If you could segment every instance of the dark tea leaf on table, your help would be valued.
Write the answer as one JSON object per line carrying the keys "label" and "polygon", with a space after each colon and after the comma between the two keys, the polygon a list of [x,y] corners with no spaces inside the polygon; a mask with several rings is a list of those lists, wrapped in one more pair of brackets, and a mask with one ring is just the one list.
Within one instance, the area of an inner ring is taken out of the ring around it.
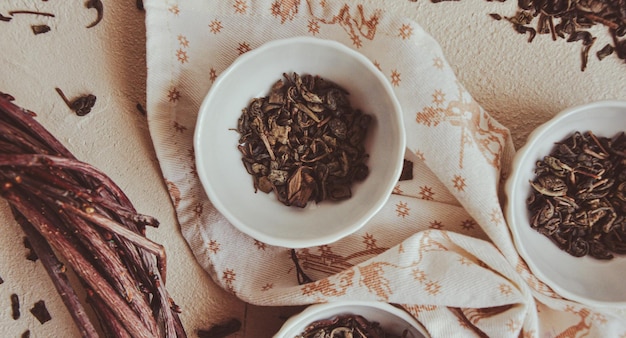
{"label": "dark tea leaf on table", "polygon": [[34,34],[36,35],[46,33],[50,31],[52,29],[47,25],[32,25],[31,28]]}
{"label": "dark tea leaf on table", "polygon": [[15,320],[19,319],[21,315],[20,310],[20,305],[19,296],[16,294],[11,294],[10,298],[11,302],[12,318]]}
{"label": "dark tea leaf on table", "polygon": [[43,324],[48,321],[52,319],[47,309],[44,300],[39,300],[41,301],[36,302],[33,307],[30,311],[41,324]]}

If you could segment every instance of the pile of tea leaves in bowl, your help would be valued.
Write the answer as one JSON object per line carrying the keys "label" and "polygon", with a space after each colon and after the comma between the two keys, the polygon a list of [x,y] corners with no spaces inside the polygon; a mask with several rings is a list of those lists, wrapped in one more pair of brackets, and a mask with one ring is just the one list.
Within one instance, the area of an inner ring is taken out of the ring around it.
{"label": "pile of tea leaves in bowl", "polygon": [[279,201],[288,206],[305,207],[310,200],[318,203],[324,200],[343,200],[352,197],[352,183],[363,180],[370,174],[366,162],[369,156],[365,148],[365,141],[372,117],[352,107],[348,98],[349,93],[345,89],[333,82],[314,75],[292,73],[292,77],[286,74],[274,84],[267,96],[253,99],[242,111],[237,128],[240,135],[238,148],[241,153],[244,166],[253,179],[254,189],[268,193],[273,191]]}
{"label": "pile of tea leaves in bowl", "polygon": [[409,333],[408,329],[404,330],[402,336],[390,333],[384,330],[378,322],[370,321],[359,315],[346,314],[333,317],[329,319],[319,320],[309,324],[301,334],[294,338],[345,338],[349,337],[356,338],[407,338]]}
{"label": "pile of tea leaves in bowl", "polygon": [[557,142],[551,153],[536,163],[535,178],[530,183],[533,189],[527,202],[530,213],[531,227],[552,240],[559,248],[576,257],[588,256],[605,260],[612,259],[615,254],[626,254],[626,134],[621,132],[610,138],[597,136],[590,132],[581,133],[577,131],[560,142]]}

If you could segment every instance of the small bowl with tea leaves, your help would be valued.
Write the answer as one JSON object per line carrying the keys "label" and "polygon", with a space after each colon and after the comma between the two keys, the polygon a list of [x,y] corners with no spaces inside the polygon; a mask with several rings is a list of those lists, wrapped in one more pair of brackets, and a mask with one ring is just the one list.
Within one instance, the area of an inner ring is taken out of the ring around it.
{"label": "small bowl with tea leaves", "polygon": [[563,111],[531,133],[526,144],[518,151],[513,162],[512,172],[506,183],[507,202],[506,215],[518,251],[535,275],[563,297],[591,306],[626,307],[626,284],[623,279],[626,268],[626,101],[600,101],[571,108]]}
{"label": "small bowl with tea leaves", "polygon": [[293,316],[286,321],[281,328],[273,337],[278,338],[311,338],[315,337],[326,338],[352,337],[357,338],[426,338],[430,336],[425,328],[409,314],[402,309],[388,303],[368,301],[339,301],[312,305],[300,313]]}
{"label": "small bowl with tea leaves", "polygon": [[377,213],[388,199],[401,174],[405,147],[405,136],[401,109],[389,82],[370,60],[356,51],[338,42],[308,37],[297,37],[269,42],[240,56],[215,81],[201,105],[194,136],[194,142],[197,170],[204,189],[214,206],[235,227],[257,240],[272,245],[291,248],[311,247],[331,243],[358,230]]}

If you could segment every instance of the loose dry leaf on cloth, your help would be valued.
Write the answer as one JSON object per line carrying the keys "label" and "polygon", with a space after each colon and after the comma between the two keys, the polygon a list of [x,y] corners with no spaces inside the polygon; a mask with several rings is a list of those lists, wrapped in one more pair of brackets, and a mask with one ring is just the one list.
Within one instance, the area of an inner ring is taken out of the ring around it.
{"label": "loose dry leaf on cloth", "polygon": [[[182,232],[200,265],[222,286],[246,302],[262,305],[298,305],[344,299],[377,300],[401,304],[422,323],[434,337],[458,335],[500,337],[573,335],[610,336],[626,335],[625,319],[606,309],[590,309],[562,299],[534,277],[517,254],[502,212],[499,195],[514,152],[509,130],[490,117],[456,79],[438,44],[415,22],[374,7],[366,7],[356,2],[299,0],[149,1],[144,2],[147,13],[148,103],[149,125],[160,164],[174,204]],[[332,244],[297,250],[297,256],[305,272],[316,281],[299,286],[289,249],[269,246],[239,232],[217,212],[203,191],[195,170],[192,138],[199,106],[217,76],[239,56],[269,41],[300,35],[336,40],[360,52],[370,59],[390,81],[404,110],[407,139],[406,158],[414,162],[414,180],[400,182],[383,210],[359,232]]]}

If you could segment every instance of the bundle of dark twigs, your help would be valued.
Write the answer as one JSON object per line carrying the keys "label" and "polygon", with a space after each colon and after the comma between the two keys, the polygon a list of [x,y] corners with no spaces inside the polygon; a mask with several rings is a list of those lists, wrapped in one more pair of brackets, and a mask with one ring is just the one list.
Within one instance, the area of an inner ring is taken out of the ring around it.
{"label": "bundle of dark twigs", "polygon": [[[121,337],[186,337],[185,331],[178,316],[180,310],[170,297],[165,287],[165,252],[163,247],[145,237],[145,226],[158,226],[158,221],[151,217],[137,213],[124,192],[106,175],[91,165],[77,160],[57,139],[33,118],[34,114],[13,104],[11,95],[0,93],[0,195],[8,201],[17,223],[21,226],[52,280],[58,292],[73,318],[83,337],[98,337],[98,332],[88,316],[76,292],[76,287],[85,288],[86,302],[91,305],[106,336]],[[73,285],[66,276],[64,264],[56,257],[58,253],[71,268],[80,282],[80,286]]]}

